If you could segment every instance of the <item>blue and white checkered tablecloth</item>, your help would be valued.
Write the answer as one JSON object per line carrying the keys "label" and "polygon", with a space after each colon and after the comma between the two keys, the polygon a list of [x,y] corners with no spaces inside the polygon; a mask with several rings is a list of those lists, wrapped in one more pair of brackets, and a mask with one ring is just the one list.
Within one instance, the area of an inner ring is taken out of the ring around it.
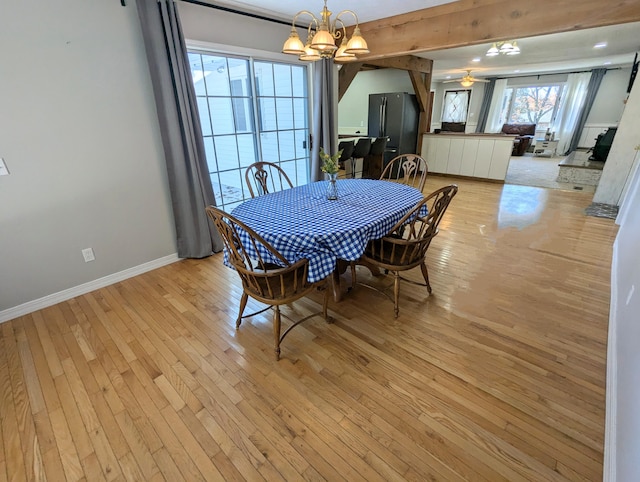
{"label": "blue and white checkered tablecloth", "polygon": [[326,200],[327,181],[321,181],[265,195],[246,201],[233,210],[232,214],[253,229],[292,262],[306,257],[309,261],[309,282],[323,280],[334,270],[337,258],[349,261],[356,260],[362,255],[369,240],[383,237],[423,196],[417,189],[401,184],[386,181],[362,179],[338,179],[338,200]]}

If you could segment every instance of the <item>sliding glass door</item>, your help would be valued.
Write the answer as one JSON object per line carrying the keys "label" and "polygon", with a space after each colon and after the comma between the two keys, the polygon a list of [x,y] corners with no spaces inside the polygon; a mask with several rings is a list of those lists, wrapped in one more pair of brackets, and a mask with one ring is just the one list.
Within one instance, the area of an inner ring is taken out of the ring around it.
{"label": "sliding glass door", "polygon": [[202,128],[208,166],[218,206],[228,211],[250,196],[244,180],[244,172],[249,165],[257,161],[266,161],[276,163],[285,170],[294,185],[306,184],[309,180],[309,153],[308,149],[309,127],[307,70],[306,66],[194,51],[189,51],[189,58]]}

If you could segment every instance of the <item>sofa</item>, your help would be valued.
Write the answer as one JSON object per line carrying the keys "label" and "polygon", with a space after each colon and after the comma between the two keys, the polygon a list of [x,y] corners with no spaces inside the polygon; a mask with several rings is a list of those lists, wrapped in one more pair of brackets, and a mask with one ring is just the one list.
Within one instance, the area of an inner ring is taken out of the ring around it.
{"label": "sofa", "polygon": [[464,122],[441,122],[441,132],[459,132],[464,133],[466,128],[466,123]]}
{"label": "sofa", "polygon": [[534,137],[535,136],[536,124],[503,124],[501,132],[502,134],[516,135],[513,146],[512,156],[522,156],[531,144]]}

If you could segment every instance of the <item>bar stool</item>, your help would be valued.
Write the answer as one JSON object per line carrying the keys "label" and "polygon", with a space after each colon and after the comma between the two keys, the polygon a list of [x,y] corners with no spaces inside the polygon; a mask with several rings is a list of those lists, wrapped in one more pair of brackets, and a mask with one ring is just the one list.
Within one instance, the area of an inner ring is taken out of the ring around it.
{"label": "bar stool", "polygon": [[360,138],[355,145],[355,146],[350,163],[345,163],[345,167],[347,172],[347,177],[354,178],[362,178],[364,158],[369,154],[372,143],[371,138]]}

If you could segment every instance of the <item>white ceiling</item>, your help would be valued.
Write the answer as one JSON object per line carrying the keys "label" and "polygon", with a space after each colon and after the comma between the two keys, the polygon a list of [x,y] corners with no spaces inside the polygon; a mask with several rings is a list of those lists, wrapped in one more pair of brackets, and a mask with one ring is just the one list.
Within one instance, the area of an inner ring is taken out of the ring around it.
{"label": "white ceiling", "polygon": [[[485,57],[485,53],[491,44],[485,44],[423,53],[418,56],[434,60],[433,81],[459,77],[465,70],[470,69],[475,77],[508,76],[554,72],[563,72],[601,67],[611,68],[631,65],[635,53],[640,51],[640,23],[625,24],[526,38],[516,38],[522,53],[516,56]],[[333,13],[334,18],[339,11],[346,9],[355,11],[361,23],[452,2],[451,0],[327,0],[327,6]],[[323,6],[323,0],[247,0],[243,1],[221,0],[203,0],[208,3],[288,21],[300,10],[308,10],[318,16]],[[599,49],[594,48],[595,44],[606,42],[606,47]],[[349,16],[345,16],[345,23],[349,23]],[[303,23],[305,17],[301,17],[299,23]],[[473,58],[481,59],[474,63]]]}

